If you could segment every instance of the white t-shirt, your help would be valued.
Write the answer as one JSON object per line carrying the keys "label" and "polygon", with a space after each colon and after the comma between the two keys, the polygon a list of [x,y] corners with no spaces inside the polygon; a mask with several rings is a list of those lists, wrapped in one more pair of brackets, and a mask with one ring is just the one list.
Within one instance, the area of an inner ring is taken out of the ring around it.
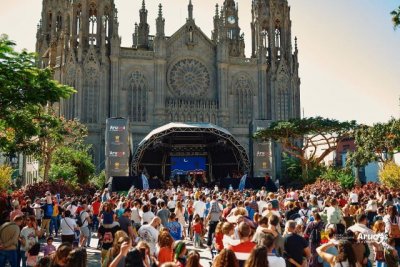
{"label": "white t-shirt", "polygon": [[285,260],[281,257],[279,257],[275,255],[268,255],[268,260],[269,266],[280,267],[286,267],[286,265]]}
{"label": "white t-shirt", "polygon": [[204,213],[206,209],[206,205],[203,201],[199,200],[200,201],[195,201],[193,205],[194,211],[194,215],[198,214],[202,219],[204,217]]}
{"label": "white t-shirt", "polygon": [[41,205],[37,203],[35,203],[32,207],[34,210],[35,217],[38,221],[39,220],[42,218],[42,212]]}
{"label": "white t-shirt", "polygon": [[60,224],[62,232],[62,235],[74,235],[74,230],[77,226],[75,219],[68,217],[62,219]]}
{"label": "white t-shirt", "polygon": [[76,214],[76,211],[78,207],[75,205],[70,204],[67,208],[67,210],[69,210],[73,216],[74,215]]}
{"label": "white t-shirt", "polygon": [[258,210],[259,214],[261,214],[263,213],[263,209],[267,207],[268,203],[266,201],[262,200],[258,201],[258,206],[259,212]]}
{"label": "white t-shirt", "polygon": [[131,220],[135,222],[136,223],[141,223],[141,219],[140,212],[138,208],[131,208]]}
{"label": "white t-shirt", "polygon": [[299,213],[299,214],[302,218],[305,217],[309,218],[311,215],[311,211],[308,209],[300,209],[298,213]]}
{"label": "white t-shirt", "polygon": [[[35,233],[35,229],[31,227],[26,226],[21,230],[20,237],[23,238],[25,241],[25,246],[22,246],[21,244],[21,250],[24,251],[28,251],[34,244],[38,242],[38,239]],[[38,228],[39,230],[39,227]]]}
{"label": "white t-shirt", "polygon": [[235,246],[239,244],[240,244],[240,239],[235,239],[227,235],[223,235],[223,240],[222,240],[224,248],[226,248],[230,245],[231,246]]}
{"label": "white t-shirt", "polygon": [[142,226],[141,226],[138,232],[139,236],[145,241],[147,242],[150,248],[150,255],[155,255],[156,251],[156,246],[158,239],[159,231],[156,229],[151,225],[144,225]]}
{"label": "white t-shirt", "polygon": [[352,203],[358,203],[358,194],[353,192],[352,191],[349,195],[350,201]]}
{"label": "white t-shirt", "polygon": [[89,213],[85,211],[82,211],[79,216],[81,217],[82,225],[81,227],[87,227],[89,223],[88,224],[89,217]]}
{"label": "white t-shirt", "polygon": [[167,204],[168,209],[175,209],[176,204],[175,200],[170,200]]}
{"label": "white t-shirt", "polygon": [[142,214],[141,224],[143,225],[145,223],[150,223],[151,221],[155,216],[153,212],[149,211]]}

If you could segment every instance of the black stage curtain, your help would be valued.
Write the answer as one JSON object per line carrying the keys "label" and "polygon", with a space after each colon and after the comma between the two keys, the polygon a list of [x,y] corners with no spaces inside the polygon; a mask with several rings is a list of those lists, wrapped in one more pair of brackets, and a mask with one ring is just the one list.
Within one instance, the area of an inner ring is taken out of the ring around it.
{"label": "black stage curtain", "polygon": [[[277,190],[276,186],[272,180],[270,178],[267,183],[264,177],[247,177],[246,181],[245,188],[259,190],[263,186],[265,186],[267,191],[269,191],[276,192]],[[241,178],[222,178],[220,181],[220,187],[228,189],[231,184],[233,188],[234,189],[238,189],[240,182]]]}
{"label": "black stage curtain", "polygon": [[[143,189],[143,187],[142,180],[140,176],[114,176],[116,177],[111,177],[108,183],[108,187],[111,192],[128,191],[132,187],[130,186],[134,185],[136,189]],[[148,180],[150,189],[157,189],[161,188],[161,183],[159,179],[150,179]]]}

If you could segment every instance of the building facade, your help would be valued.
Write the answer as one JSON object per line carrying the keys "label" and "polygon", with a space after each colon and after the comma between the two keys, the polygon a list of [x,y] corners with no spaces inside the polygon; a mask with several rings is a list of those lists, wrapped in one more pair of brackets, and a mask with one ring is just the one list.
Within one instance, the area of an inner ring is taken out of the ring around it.
{"label": "building facade", "polygon": [[[61,102],[59,107],[60,113],[68,119],[78,118],[90,129],[88,142],[92,144],[96,163],[101,166],[104,161],[105,123],[108,117],[125,117],[129,119],[133,147],[152,130],[169,122],[209,122],[229,130],[243,146],[248,150],[250,139],[249,125],[255,120],[272,121],[300,117],[300,85],[297,42],[292,43],[290,12],[287,0],[252,0],[252,13],[251,32],[252,40],[250,57],[245,56],[245,42],[239,25],[238,6],[233,0],[225,0],[222,6],[216,6],[213,21],[214,28],[210,37],[202,32],[195,21],[193,3],[189,0],[186,23],[171,36],[165,36],[165,21],[160,3],[157,19],[154,24],[148,21],[145,0],[138,14],[139,23],[135,25],[131,47],[121,47],[121,38],[118,33],[119,21],[114,0],[43,0],[42,18],[38,26],[36,50],[40,57],[40,66],[54,68],[54,77],[62,83],[73,86],[78,92],[69,99]],[[150,28],[154,26],[154,35],[150,35]]]}

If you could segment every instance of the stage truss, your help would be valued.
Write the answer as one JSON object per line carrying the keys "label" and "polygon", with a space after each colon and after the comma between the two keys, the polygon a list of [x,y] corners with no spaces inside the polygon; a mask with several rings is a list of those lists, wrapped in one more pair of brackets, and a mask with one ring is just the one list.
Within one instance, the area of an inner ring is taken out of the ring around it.
{"label": "stage truss", "polygon": [[200,123],[196,124],[184,123],[170,123],[154,130],[141,141],[138,146],[133,156],[132,161],[132,171],[135,175],[138,173],[141,160],[146,150],[152,145],[159,140],[166,136],[176,133],[192,132],[193,133],[207,133],[212,134],[221,138],[228,143],[233,147],[232,151],[234,155],[240,171],[244,173],[249,173],[250,169],[250,162],[245,149],[243,147],[234,137],[234,136],[225,129],[209,123]]}

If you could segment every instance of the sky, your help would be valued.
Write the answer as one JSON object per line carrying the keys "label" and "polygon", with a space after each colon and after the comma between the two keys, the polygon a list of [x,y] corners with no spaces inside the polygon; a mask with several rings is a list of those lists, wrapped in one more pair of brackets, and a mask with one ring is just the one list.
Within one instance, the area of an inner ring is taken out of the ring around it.
{"label": "sky", "polygon": [[[392,117],[400,118],[400,29],[395,31],[391,22],[390,12],[400,5],[400,0],[288,0],[291,7],[292,37],[297,36],[298,40],[301,86],[301,106],[305,117],[318,116],[341,120],[355,120],[360,123],[370,124],[387,121]],[[40,19],[42,0],[0,0],[0,33],[6,33],[10,39],[16,42],[18,50],[25,48],[34,52],[36,37],[36,26]],[[171,35],[183,25],[187,17],[187,5],[189,0],[146,0],[146,5],[149,11],[148,19],[151,34],[155,34],[155,21],[158,11],[158,4],[162,3],[164,16],[166,20],[166,34]],[[122,37],[122,46],[131,46],[134,23],[139,21],[139,11],[142,0],[115,0],[119,13],[119,33]],[[192,0],[194,7],[194,17],[197,24],[210,38],[211,34],[215,4],[222,4],[224,0]],[[238,0],[239,8],[239,24],[245,34],[246,48],[246,55],[250,56],[251,43],[250,38],[251,0]]]}

